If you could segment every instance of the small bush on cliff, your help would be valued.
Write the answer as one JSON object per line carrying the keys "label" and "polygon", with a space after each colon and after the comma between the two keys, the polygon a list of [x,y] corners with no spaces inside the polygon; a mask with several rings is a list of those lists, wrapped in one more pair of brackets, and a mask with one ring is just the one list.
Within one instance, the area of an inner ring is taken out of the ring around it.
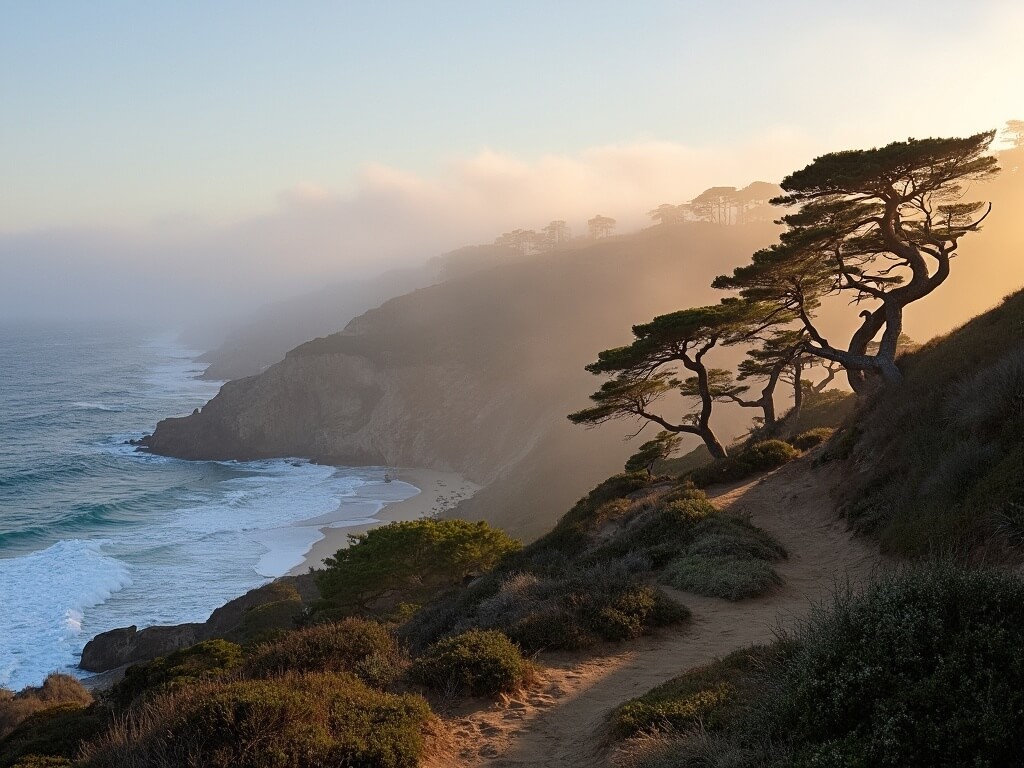
{"label": "small bush on cliff", "polygon": [[794,447],[802,451],[806,451],[818,446],[830,439],[835,432],[834,428],[820,427],[815,429],[805,431],[791,438],[788,442]]}
{"label": "small bush on cliff", "polygon": [[491,576],[461,593],[447,597],[422,610],[403,629],[403,634],[414,647],[422,647],[443,636],[476,628],[500,630],[527,652],[556,649],[582,649],[603,641],[620,641],[635,638],[655,628],[685,621],[689,615],[688,611],[667,598],[661,591],[643,582],[637,573],[646,566],[613,561],[574,570],[541,576],[526,572]]}
{"label": "small bush on cliff", "polygon": [[707,665],[692,669],[619,707],[613,715],[612,723],[614,736],[621,739],[656,730],[684,731],[698,727],[707,730],[721,730],[737,722],[748,700],[755,690],[757,668],[762,662],[764,648],[756,647],[737,651],[722,659]]}
{"label": "small bush on cliff", "polygon": [[7,736],[21,723],[34,714],[55,707],[66,705],[85,707],[92,703],[93,697],[74,677],[58,673],[51,673],[39,687],[27,687],[17,694],[0,688],[0,738]]}
{"label": "small bush on cliff", "polygon": [[666,569],[661,581],[678,589],[704,595],[736,601],[761,595],[782,582],[771,565],[763,560],[722,556],[687,555],[673,561]]}
{"label": "small bush on cliff", "polygon": [[76,756],[81,742],[94,737],[107,725],[109,717],[107,710],[96,704],[86,706],[80,703],[64,703],[38,711],[23,721],[6,736],[0,740],[0,768],[17,765],[22,768],[50,766],[71,765],[70,760]]}
{"label": "small bush on cliff", "polygon": [[143,694],[191,684],[199,681],[224,677],[242,667],[243,653],[240,646],[224,640],[207,640],[148,662],[132,665],[126,670],[124,678],[111,689],[111,698],[118,705],[124,707]]}
{"label": "small bush on cliff", "polygon": [[252,676],[263,677],[290,672],[317,672],[350,673],[375,686],[385,686],[394,681],[402,672],[404,660],[394,639],[385,627],[376,622],[355,618],[347,618],[337,623],[319,624],[289,633],[275,641],[255,648],[245,664],[245,671]]}
{"label": "small bush on cliff", "polygon": [[779,467],[800,456],[800,451],[785,441],[772,439],[753,443],[734,456],[719,460],[690,472],[687,477],[699,487],[706,487],[714,484],[738,482],[758,473]]}
{"label": "small bush on cliff", "polygon": [[373,611],[396,607],[399,602],[420,602],[470,577],[490,570],[507,555],[520,549],[521,545],[502,531],[491,527],[483,522],[473,523],[462,520],[423,520],[393,523],[350,538],[350,545],[325,561],[327,568],[318,574],[317,581],[322,597],[320,608],[350,607],[356,610]]}
{"label": "small bush on cliff", "polygon": [[424,733],[432,718],[427,702],[418,696],[389,694],[370,689],[352,675],[312,674],[267,680],[201,683],[159,696],[133,709],[96,741],[84,746],[82,765],[88,768],[134,768],[138,766],[202,766],[206,768],[266,768],[271,765],[292,768],[321,768],[325,766],[360,766],[366,768],[416,768],[424,746]]}
{"label": "small bush on cliff", "polygon": [[440,640],[414,661],[409,671],[411,679],[436,691],[444,693],[454,691],[480,696],[491,696],[516,690],[527,680],[531,672],[531,665],[522,656],[519,648],[499,631],[471,630],[462,634]]}

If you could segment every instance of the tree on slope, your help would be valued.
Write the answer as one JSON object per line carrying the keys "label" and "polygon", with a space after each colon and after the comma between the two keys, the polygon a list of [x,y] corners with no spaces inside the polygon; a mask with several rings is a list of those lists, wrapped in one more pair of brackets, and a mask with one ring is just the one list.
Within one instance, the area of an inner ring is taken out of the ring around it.
{"label": "tree on slope", "polygon": [[[764,427],[768,434],[773,434],[778,426],[774,396],[779,383],[789,383],[793,388],[796,417],[802,401],[801,372],[805,364],[804,342],[805,336],[803,330],[783,329],[775,330],[758,345],[749,349],[737,369],[737,383],[753,380],[764,381],[759,398],[751,399],[743,397],[744,392],[730,393],[727,387],[724,399],[734,402],[744,407],[756,407],[762,410]],[[793,421],[793,412],[789,421]],[[743,387],[746,392],[750,387]]]}
{"label": "tree on slope", "polygon": [[[635,339],[631,345],[603,351],[596,362],[587,366],[587,370],[597,375],[612,375],[591,398],[595,405],[567,417],[575,424],[595,425],[620,418],[631,418],[643,423],[652,422],[672,434],[686,433],[700,436],[714,458],[724,458],[728,453],[710,425],[714,403],[724,398],[720,378],[721,370],[707,368],[706,355],[718,345],[736,342],[752,333],[755,317],[764,313],[762,308],[745,301],[726,300],[722,304],[688,309],[657,317],[651,322],[633,327]],[[671,392],[696,401],[695,407],[674,420],[655,411],[655,405]],[[683,381],[677,378],[684,370],[694,375]]]}
{"label": "tree on slope", "polygon": [[[786,178],[782,185],[787,194],[774,200],[774,204],[800,207],[781,218],[787,227],[778,244],[756,253],[751,263],[715,280],[715,287],[738,291],[742,297],[771,305],[771,312],[795,314],[808,336],[807,352],[842,364],[854,391],[865,391],[869,376],[878,375],[889,384],[902,379],[895,359],[903,327],[903,309],[930,294],[949,277],[951,261],[963,236],[978,230],[992,206],[963,200],[966,183],[988,179],[998,171],[995,158],[985,155],[995,134],[991,131],[964,138],[909,140],[874,149],[829,153]],[[824,296],[846,295],[855,306],[865,305],[860,324],[845,348],[830,343],[815,324],[814,313]],[[869,351],[869,344],[881,333],[877,351]]]}
{"label": "tree on slope", "polygon": [[631,456],[627,461],[624,468],[626,472],[638,472],[644,469],[649,476],[653,475],[653,468],[656,463],[667,459],[677,450],[681,442],[681,435],[661,430],[653,439],[642,444],[636,453]]}

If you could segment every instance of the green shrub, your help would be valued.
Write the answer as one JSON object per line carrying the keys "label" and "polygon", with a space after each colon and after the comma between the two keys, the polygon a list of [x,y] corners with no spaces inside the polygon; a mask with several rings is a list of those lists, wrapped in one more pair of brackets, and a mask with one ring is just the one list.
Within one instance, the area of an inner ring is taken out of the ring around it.
{"label": "green shrub", "polygon": [[240,645],[223,640],[207,640],[148,662],[131,665],[125,672],[124,678],[111,689],[111,699],[119,706],[126,707],[140,695],[200,681],[224,677],[242,667],[243,655]]}
{"label": "green shrub", "polygon": [[499,631],[471,630],[462,634],[440,640],[413,662],[408,674],[414,681],[440,692],[452,691],[480,696],[491,696],[516,690],[526,681],[531,669],[530,665],[522,656],[519,648],[506,636]]}
{"label": "green shrub", "polygon": [[754,443],[743,450],[737,458],[741,463],[749,467],[754,471],[765,471],[779,467],[799,457],[800,452],[790,444],[781,440],[771,439]]}
{"label": "green shrub", "polygon": [[[521,544],[484,522],[473,523],[462,520],[422,520],[398,522],[350,537],[350,545],[325,561],[327,568],[316,576],[323,600],[319,607],[326,608],[351,606],[365,610],[392,610],[401,602],[419,602],[471,577],[488,571],[506,556],[520,549]],[[374,604],[382,600],[390,604],[382,607]],[[395,598],[388,601],[388,592]]]}
{"label": "green shrub", "polygon": [[527,572],[489,576],[469,588],[424,608],[402,629],[402,634],[414,649],[423,647],[443,636],[475,628],[500,630],[527,652],[556,649],[582,649],[603,641],[630,639],[658,627],[684,622],[689,615],[685,608],[677,605],[660,591],[642,582],[635,572],[642,569],[625,558],[609,560],[570,572],[561,571],[543,578]]}
{"label": "green shrub", "polygon": [[228,634],[226,638],[245,646],[267,642],[295,628],[303,618],[305,613],[305,606],[301,598],[297,597],[267,603],[253,607],[243,615],[241,623]]}
{"label": "green shrub", "polygon": [[27,687],[17,694],[0,688],[0,739],[6,737],[21,723],[36,713],[55,707],[66,705],[85,707],[92,703],[93,697],[76,678],[60,673],[51,673],[44,681],[42,685],[37,687]]}
{"label": "green shrub", "polygon": [[747,465],[734,457],[729,457],[722,459],[718,459],[692,471],[685,477],[698,487],[703,488],[718,484],[724,484],[742,481],[753,474],[753,470]]}
{"label": "green shrub", "polygon": [[420,696],[388,694],[371,689],[351,675],[315,674],[265,680],[201,683],[158,696],[129,711],[126,717],[84,748],[82,764],[85,768],[133,768],[137,766],[202,766],[206,768],[322,768],[326,766],[359,766],[367,768],[415,768],[424,749],[424,730],[431,719],[430,709]]}
{"label": "green shrub", "polygon": [[622,705],[615,711],[612,721],[613,735],[620,740],[656,729],[684,732],[698,725],[705,730],[720,730],[737,722],[750,696],[756,692],[756,670],[764,653],[761,647],[739,650],[716,662],[689,670],[681,675]]}
{"label": "green shrub", "polygon": [[394,639],[386,628],[377,622],[354,618],[347,618],[337,623],[319,624],[291,632],[273,642],[256,647],[246,661],[245,672],[252,676],[263,677],[291,672],[313,672],[350,673],[373,685],[384,686],[394,681],[403,671],[403,659]]}
{"label": "green shrub", "polygon": [[718,460],[690,472],[686,477],[699,487],[705,487],[716,484],[738,482],[758,473],[779,467],[800,456],[800,451],[785,441],[773,439],[756,442],[746,447],[733,456]]}
{"label": "green shrub", "polygon": [[766,684],[757,716],[750,725],[775,743],[792,746],[792,765],[951,766],[1015,766],[1024,752],[1024,730],[1020,727],[1024,704],[1024,581],[1019,575],[996,570],[967,570],[946,564],[913,567],[877,581],[861,595],[839,592],[831,605],[817,610],[806,624],[782,645],[783,653]]}
{"label": "green shrub", "polygon": [[747,520],[723,513],[718,513],[702,521],[693,527],[690,538],[683,550],[683,554],[696,555],[760,559],[767,561],[776,561],[787,556],[785,548],[769,534],[753,525]]}
{"label": "green shrub", "polygon": [[51,706],[36,712],[24,720],[0,741],[0,768],[15,765],[68,765],[66,761],[75,756],[81,742],[97,735],[107,723],[107,713],[97,705],[86,706],[80,703],[65,703]]}
{"label": "green shrub", "polygon": [[667,566],[662,576],[662,581],[678,589],[702,595],[735,601],[764,594],[782,581],[769,563],[759,559],[741,558],[725,556],[687,555],[675,560]]}
{"label": "green shrub", "polygon": [[801,451],[806,451],[818,446],[830,439],[835,432],[834,428],[820,427],[814,429],[808,430],[801,433],[790,438],[789,442],[792,446]]}

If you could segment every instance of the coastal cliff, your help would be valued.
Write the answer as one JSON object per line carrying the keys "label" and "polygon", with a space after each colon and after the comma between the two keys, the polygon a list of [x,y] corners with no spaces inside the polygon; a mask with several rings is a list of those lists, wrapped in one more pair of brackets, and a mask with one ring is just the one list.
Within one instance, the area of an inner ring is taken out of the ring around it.
{"label": "coastal cliff", "polygon": [[[218,395],[195,415],[162,420],[144,446],[156,453],[191,459],[247,459],[294,456],[347,465],[417,466],[458,472],[487,488],[456,511],[460,516],[485,518],[528,538],[539,533],[580,494],[621,465],[634,446],[622,442],[628,426],[586,432],[565,422],[565,414],[583,405],[595,382],[582,368],[601,349],[627,340],[630,325],[690,303],[716,300],[708,284],[717,271],[772,238],[772,226],[718,227],[702,223],[654,227],[635,235],[604,239],[522,259],[424,288],[389,301],[350,322],[344,331],[300,345],[262,374],[226,383]],[[544,493],[530,491],[544,475]]]}

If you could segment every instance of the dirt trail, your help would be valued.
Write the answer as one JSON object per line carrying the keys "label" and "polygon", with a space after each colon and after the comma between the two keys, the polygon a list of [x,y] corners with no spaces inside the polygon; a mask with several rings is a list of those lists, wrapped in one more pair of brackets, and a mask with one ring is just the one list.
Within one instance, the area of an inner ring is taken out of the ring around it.
{"label": "dirt trail", "polygon": [[674,594],[693,611],[693,620],[681,632],[665,632],[618,647],[604,656],[546,655],[543,680],[533,690],[449,722],[459,749],[457,764],[467,768],[519,766],[550,768],[604,766],[607,758],[601,748],[606,720],[614,707],[695,666],[702,665],[745,645],[770,640],[776,627],[806,615],[811,601],[822,598],[837,580],[862,581],[883,563],[871,545],[852,538],[835,514],[831,496],[836,471],[829,468],[811,469],[806,459],[787,466],[759,480],[723,489],[712,497],[718,506],[746,517],[775,536],[787,548],[790,556],[777,567],[785,583],[771,595],[735,603],[678,592]]}

